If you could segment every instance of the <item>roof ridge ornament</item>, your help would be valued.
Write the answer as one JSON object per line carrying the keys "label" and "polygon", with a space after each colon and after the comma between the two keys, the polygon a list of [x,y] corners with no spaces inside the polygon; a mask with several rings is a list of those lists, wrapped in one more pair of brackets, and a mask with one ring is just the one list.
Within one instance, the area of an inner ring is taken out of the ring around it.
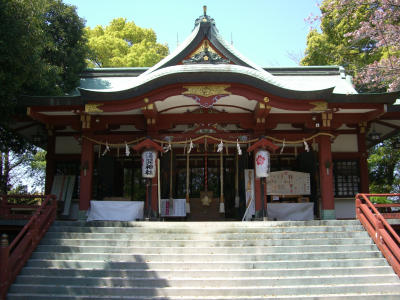
{"label": "roof ridge ornament", "polygon": [[202,15],[195,20],[195,27],[201,24],[202,23],[210,23],[211,25],[215,25],[215,20],[209,16],[207,14],[207,7],[205,4],[203,7],[203,15]]}

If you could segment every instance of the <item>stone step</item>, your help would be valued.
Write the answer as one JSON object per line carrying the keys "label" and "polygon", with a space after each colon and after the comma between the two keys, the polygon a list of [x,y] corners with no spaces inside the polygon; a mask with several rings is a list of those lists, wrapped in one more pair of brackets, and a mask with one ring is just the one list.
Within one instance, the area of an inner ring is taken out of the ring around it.
{"label": "stone step", "polygon": [[68,232],[49,232],[45,235],[47,239],[53,238],[70,239],[108,239],[131,240],[137,240],[135,241],[145,240],[200,240],[206,237],[210,240],[214,239],[219,241],[224,240],[249,240],[272,239],[303,239],[326,238],[367,238],[368,234],[364,231],[355,231],[351,232],[313,232],[277,233],[225,233],[219,234],[215,233],[205,234],[200,234],[192,233],[188,234],[166,233],[162,234],[154,233],[90,233]]}
{"label": "stone step", "polygon": [[278,261],[274,261],[230,262],[184,262],[180,261],[176,262],[122,262],[104,261],[82,260],[78,261],[70,260],[29,259],[26,265],[27,267],[46,268],[70,268],[77,269],[84,268],[108,270],[131,270],[144,269],[151,270],[155,269],[160,270],[190,270],[194,269],[199,270],[225,270],[248,269],[266,269],[319,268],[348,268],[382,266],[389,266],[385,258],[369,258],[361,259],[357,258],[355,259],[332,259],[326,260],[322,259],[294,261],[296,260]]}
{"label": "stone step", "polygon": [[398,300],[400,296],[399,292],[384,291],[386,292],[370,292],[367,294],[328,294],[304,295],[272,296],[254,296],[250,297],[244,296],[225,296],[212,296],[202,295],[201,298],[197,297],[170,297],[152,295],[154,296],[119,296],[111,295],[103,296],[99,295],[93,296],[89,295],[81,296],[37,294],[14,293],[8,295],[7,299],[10,300],[102,300],[115,299],[122,300],[120,299],[129,300],[200,300],[198,299],[207,300],[213,300],[217,299],[222,300],[279,300],[291,300],[295,299],[302,300],[348,300]]}
{"label": "stone step", "polygon": [[301,286],[303,287],[315,285],[345,285],[351,282],[351,284],[373,284],[380,282],[399,284],[400,280],[395,274],[387,275],[375,275],[341,276],[313,276],[291,277],[287,278],[283,277],[255,277],[219,278],[213,277],[200,279],[195,277],[177,278],[131,278],[89,277],[81,278],[77,277],[55,276],[50,277],[34,275],[22,275],[17,277],[16,284],[38,285],[75,286],[109,287],[140,288],[185,288],[189,287],[194,288],[206,288],[249,287],[261,287],[265,286],[272,287]]}
{"label": "stone step", "polygon": [[75,276],[78,278],[85,277],[104,277],[137,278],[184,278],[188,277],[203,278],[226,278],[249,277],[287,277],[310,276],[338,276],[379,275],[393,275],[393,271],[391,267],[387,265],[385,266],[357,267],[350,268],[346,267],[338,268],[320,268],[276,269],[231,269],[224,270],[220,269],[210,270],[195,269],[189,270],[147,269],[139,269],[131,270],[127,269],[115,270],[102,269],[64,268],[54,268],[26,267],[21,271],[21,275],[27,275],[54,276]]}
{"label": "stone step", "polygon": [[347,245],[370,244],[374,244],[370,237],[366,236],[361,238],[324,238],[302,239],[279,239],[247,240],[210,240],[206,238],[199,240],[171,240],[155,239],[151,240],[147,239],[138,241],[125,239],[112,239],[111,237],[108,239],[93,239],[89,238],[85,239],[63,238],[50,238],[46,237],[41,240],[40,245],[54,245],[77,246],[104,246],[104,245],[120,247],[131,247],[135,246],[146,247],[153,247],[156,245],[159,247],[185,247],[189,246],[194,247],[251,247],[255,246],[259,247],[268,246],[290,246],[313,245]]}
{"label": "stone step", "polygon": [[282,227],[275,226],[253,227],[246,227],[242,228],[234,227],[221,228],[217,227],[179,228],[172,228],[168,227],[158,228],[150,227],[152,228],[140,227],[109,227],[84,226],[80,227],[76,226],[63,226],[52,226],[49,228],[49,232],[68,232],[91,233],[135,233],[148,234],[152,233],[163,234],[199,234],[210,233],[227,234],[231,233],[240,234],[247,233],[245,234],[264,233],[288,233],[305,232],[309,233],[316,232],[342,232],[365,231],[361,225],[339,226],[304,226]]}
{"label": "stone step", "polygon": [[372,244],[358,244],[354,245],[333,245],[281,246],[272,246],[266,247],[262,246],[256,247],[254,246],[250,247],[246,246],[240,247],[194,247],[190,246],[184,247],[158,247],[155,245],[152,247],[98,246],[68,246],[46,245],[39,245],[35,251],[40,252],[77,253],[109,253],[132,254],[140,255],[147,254],[190,254],[194,253],[199,254],[248,254],[287,253],[299,253],[322,252],[343,252],[366,251],[377,251],[377,247]]}
{"label": "stone step", "polygon": [[257,227],[285,227],[308,226],[341,226],[360,225],[359,220],[320,220],[298,221],[254,221],[250,222],[230,221],[226,221],[222,222],[218,221],[192,222],[184,221],[186,222],[148,222],[144,221],[140,222],[134,221],[130,222],[124,221],[93,221],[89,222],[83,221],[62,221],[58,220],[53,223],[53,226],[75,226],[79,227],[86,226],[93,227],[91,226],[102,227],[121,227],[152,228],[171,228],[178,229],[187,228],[199,230],[203,228],[240,228],[238,229]]}
{"label": "stone step", "polygon": [[192,253],[194,254],[146,254],[142,255],[113,253],[65,253],[43,252],[35,251],[31,257],[35,259],[75,260],[100,261],[98,260],[111,261],[138,262],[194,262],[198,261],[205,262],[232,262],[251,261],[255,262],[262,261],[275,261],[288,260],[292,261],[301,260],[319,260],[342,259],[373,258],[379,258],[383,256],[380,251],[377,250],[373,251],[335,252],[289,253],[252,254],[219,254],[207,255]]}
{"label": "stone step", "polygon": [[188,297],[203,297],[203,295],[218,297],[220,296],[229,297],[247,296],[245,297],[261,296],[265,297],[280,296],[314,295],[353,294],[358,294],[362,295],[370,293],[379,293],[390,290],[391,293],[400,295],[400,285],[394,285],[393,283],[357,284],[352,284],[329,285],[314,285],[300,286],[296,285],[269,287],[268,286],[258,287],[254,286],[250,287],[218,287],[212,288],[204,286],[199,288],[188,286],[180,288],[172,287],[159,288],[151,287],[146,288],[142,287],[135,288],[129,287],[108,287],[98,286],[94,287],[86,286],[47,285],[25,284],[13,284],[10,289],[10,293],[19,293],[22,291],[27,294],[40,294],[44,293],[56,295],[74,295],[109,296],[113,296],[117,295],[121,297],[125,296],[132,297],[132,295],[139,296]]}

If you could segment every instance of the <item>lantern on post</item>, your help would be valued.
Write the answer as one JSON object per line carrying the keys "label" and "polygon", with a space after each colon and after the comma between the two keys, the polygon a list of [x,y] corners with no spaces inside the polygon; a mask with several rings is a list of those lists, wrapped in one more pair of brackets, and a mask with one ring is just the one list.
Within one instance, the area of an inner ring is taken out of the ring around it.
{"label": "lantern on post", "polygon": [[132,147],[136,151],[141,152],[142,164],[142,177],[147,178],[146,193],[146,204],[145,215],[148,219],[152,216],[156,215],[158,210],[157,207],[157,183],[153,192],[153,183],[152,182],[156,176],[157,164],[157,156],[158,152],[163,152],[163,148],[159,145],[150,139],[147,139]]}
{"label": "lantern on post", "polygon": [[260,140],[247,149],[248,152],[254,152],[256,183],[255,181],[256,207],[256,216],[260,217],[260,213],[264,219],[267,215],[266,214],[266,180],[262,178],[268,177],[270,172],[270,151],[275,152],[279,147],[268,140],[262,137]]}

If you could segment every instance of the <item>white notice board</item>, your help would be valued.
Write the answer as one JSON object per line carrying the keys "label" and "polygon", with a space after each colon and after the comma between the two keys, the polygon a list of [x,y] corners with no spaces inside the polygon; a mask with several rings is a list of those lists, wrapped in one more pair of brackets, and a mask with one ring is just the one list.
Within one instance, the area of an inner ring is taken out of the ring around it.
{"label": "white notice board", "polygon": [[275,172],[271,172],[267,179],[267,195],[310,195],[310,174],[301,172],[289,171],[279,171]]}

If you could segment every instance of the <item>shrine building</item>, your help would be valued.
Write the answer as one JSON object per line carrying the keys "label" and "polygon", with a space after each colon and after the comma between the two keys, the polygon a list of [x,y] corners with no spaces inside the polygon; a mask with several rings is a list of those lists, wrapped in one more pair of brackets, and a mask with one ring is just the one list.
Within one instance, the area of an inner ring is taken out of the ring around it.
{"label": "shrine building", "polygon": [[[15,123],[14,130],[47,150],[46,193],[55,193],[64,204],[62,214],[66,216],[81,216],[95,204],[108,203],[102,209],[110,212],[119,205],[138,203],[144,213],[139,217],[152,219],[182,217],[188,220],[297,219],[339,219],[354,218],[354,197],[356,193],[368,191],[367,149],[384,139],[398,133],[400,126],[400,105],[395,105],[400,93],[360,94],[354,89],[351,78],[341,66],[277,67],[264,68],[252,62],[239,52],[218,33],[215,20],[205,11],[196,21],[192,33],[174,52],[151,68],[102,68],[88,69],[82,74],[80,85],[73,94],[60,97],[23,97],[19,103],[27,109],[27,116]],[[256,167],[265,161],[265,176],[256,173]]]}

